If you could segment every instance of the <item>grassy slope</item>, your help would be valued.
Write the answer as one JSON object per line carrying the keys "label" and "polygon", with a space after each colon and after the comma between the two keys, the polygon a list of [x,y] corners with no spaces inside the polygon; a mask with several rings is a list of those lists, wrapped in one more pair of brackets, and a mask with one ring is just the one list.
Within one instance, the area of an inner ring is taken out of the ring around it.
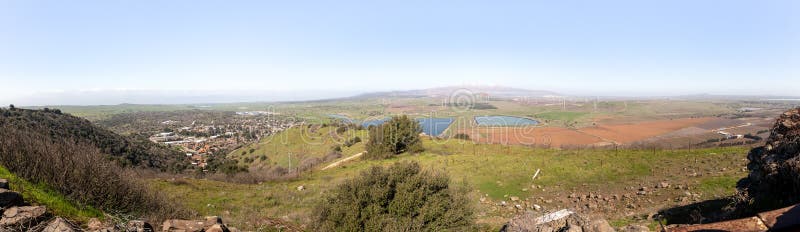
{"label": "grassy slope", "polygon": [[[620,190],[643,183],[649,185],[665,179],[675,183],[687,184],[706,199],[733,194],[736,180],[746,174],[740,171],[747,149],[742,147],[671,151],[597,150],[569,150],[537,149],[515,146],[461,144],[459,140],[442,141],[425,139],[426,152],[418,155],[402,155],[389,160],[351,162],[341,167],[323,171],[315,170],[294,181],[251,185],[243,185],[201,180],[189,180],[187,184],[176,184],[161,180],[152,180],[153,185],[184,203],[201,214],[216,214],[227,216],[235,226],[246,229],[251,228],[260,216],[285,217],[300,223],[307,223],[313,207],[324,193],[337,184],[372,165],[387,165],[394,162],[412,160],[420,162],[424,167],[447,172],[455,181],[464,182],[474,190],[471,194],[479,213],[479,221],[490,228],[496,228],[512,214],[500,212],[485,204],[477,204],[479,196],[486,194],[493,200],[504,200],[506,196],[558,198],[575,191],[583,192],[590,191],[602,192]],[[695,177],[686,177],[684,169],[710,173]],[[533,184],[544,186],[547,191],[523,191]],[[571,207],[555,201],[546,207],[556,208]],[[703,167],[712,168],[725,167],[727,171],[715,173]],[[538,167],[543,170],[534,182],[531,177]],[[303,184],[308,190],[298,192],[295,188]],[[610,219],[623,220],[624,216]]]}
{"label": "grassy slope", "polygon": [[40,205],[46,206],[49,211],[56,215],[80,222],[86,222],[89,218],[96,217],[100,218],[104,215],[100,211],[91,207],[85,207],[80,205],[75,202],[70,200],[45,184],[40,184],[32,183],[16,176],[0,165],[0,178],[9,180],[11,189],[18,192],[22,193],[26,202],[34,202]]}
{"label": "grassy slope", "polygon": [[[228,154],[229,158],[237,159],[243,164],[245,157],[256,158],[252,165],[257,166],[277,165],[283,167],[296,167],[304,158],[318,157],[322,157],[328,154],[333,146],[342,144],[347,140],[356,136],[360,137],[363,141],[350,147],[342,146],[342,155],[347,156],[364,151],[364,144],[368,136],[367,130],[349,130],[340,135],[335,134],[336,127],[324,127],[313,130],[305,126],[297,126],[285,131],[263,139],[257,143],[242,147]],[[262,155],[266,155],[268,159],[264,161],[258,158]],[[251,154],[250,149],[255,149]]]}

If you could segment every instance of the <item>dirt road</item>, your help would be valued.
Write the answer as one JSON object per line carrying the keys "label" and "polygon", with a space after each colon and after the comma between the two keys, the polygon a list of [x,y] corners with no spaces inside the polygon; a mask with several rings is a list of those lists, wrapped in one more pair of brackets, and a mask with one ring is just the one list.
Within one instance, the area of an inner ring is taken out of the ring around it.
{"label": "dirt road", "polygon": [[347,157],[341,160],[335,162],[321,169],[324,170],[335,167],[341,164],[341,163],[349,161],[357,158],[363,155],[366,152],[362,152],[358,153],[349,157]]}

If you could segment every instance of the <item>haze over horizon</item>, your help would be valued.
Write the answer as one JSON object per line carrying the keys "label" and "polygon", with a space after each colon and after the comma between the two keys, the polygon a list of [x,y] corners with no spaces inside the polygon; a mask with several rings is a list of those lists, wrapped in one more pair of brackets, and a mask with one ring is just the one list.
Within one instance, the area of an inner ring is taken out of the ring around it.
{"label": "haze over horizon", "polygon": [[375,91],[406,90],[469,84],[507,86],[526,89],[552,91],[568,95],[651,96],[706,94],[792,96],[800,89],[800,13],[800,3],[788,0],[762,1],[631,1],[577,2],[513,1],[498,3],[471,1],[407,1],[400,3],[345,1],[309,3],[248,1],[226,2],[172,1],[47,1],[5,1],[0,4],[0,98],[0,104],[37,105],[80,105],[134,103],[179,103],[308,100],[348,96]]}

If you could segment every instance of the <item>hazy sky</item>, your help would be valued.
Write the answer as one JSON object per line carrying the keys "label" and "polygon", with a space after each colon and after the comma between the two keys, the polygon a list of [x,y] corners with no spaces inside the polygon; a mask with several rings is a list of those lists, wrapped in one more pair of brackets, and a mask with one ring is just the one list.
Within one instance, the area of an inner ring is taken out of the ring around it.
{"label": "hazy sky", "polygon": [[[88,92],[118,92],[117,97],[136,91],[167,93],[172,90],[191,90],[227,92],[242,90],[296,96],[292,91],[322,90],[324,96],[378,90],[410,89],[463,84],[490,84],[555,91],[570,94],[634,95],[692,94],[697,93],[799,95],[800,85],[800,1],[737,0],[525,1],[345,1],[144,1],[71,1],[1,0],[0,5],[0,103],[21,102],[28,104],[82,103],[81,97],[69,98]],[[127,100],[110,97],[103,102],[113,103]]]}

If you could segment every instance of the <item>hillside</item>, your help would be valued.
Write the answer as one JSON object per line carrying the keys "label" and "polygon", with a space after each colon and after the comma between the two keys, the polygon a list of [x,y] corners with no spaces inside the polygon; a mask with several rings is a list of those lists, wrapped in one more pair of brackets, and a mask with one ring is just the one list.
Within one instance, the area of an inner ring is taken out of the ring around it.
{"label": "hillside", "polygon": [[123,136],[106,129],[99,127],[84,119],[63,113],[59,110],[31,110],[15,108],[9,109],[0,109],[0,127],[15,129],[25,133],[30,133],[44,136],[53,140],[73,140],[78,143],[90,144],[102,153],[106,154],[123,166],[154,168],[164,171],[171,170],[176,171],[182,169],[183,157],[181,153],[175,150],[155,144],[144,138]]}
{"label": "hillside", "polygon": [[[256,143],[245,146],[228,154],[226,158],[236,160],[241,164],[257,168],[264,168],[279,167],[287,169],[298,167],[302,169],[306,169],[342,156],[349,156],[364,151],[364,144],[368,136],[366,130],[340,125],[308,125],[291,128],[285,131],[263,139]],[[340,150],[333,151],[338,146]]]}
{"label": "hillside", "polygon": [[[88,218],[106,215],[123,218],[145,218],[151,220],[162,220],[169,217],[185,215],[180,206],[164,200],[160,193],[152,191],[142,182],[133,168],[123,168],[120,164],[136,167],[165,169],[181,161],[169,150],[144,141],[137,141],[96,127],[84,120],[64,114],[57,110],[22,110],[13,108],[0,110],[0,178],[8,179],[11,192],[5,191],[4,196],[0,196],[0,211],[4,212],[0,223],[0,231],[37,230],[29,227],[37,223],[20,223],[21,218],[35,210],[38,216],[25,218],[37,221],[51,214],[79,222],[86,222]],[[24,196],[25,200],[6,201],[10,195]],[[21,212],[19,218],[15,212]]]}
{"label": "hillside", "polygon": [[[322,169],[330,164],[347,158],[354,150],[339,159],[323,163],[293,179],[251,185],[192,179],[171,180],[167,179],[151,179],[156,188],[203,215],[224,214],[231,224],[243,229],[254,229],[263,223],[258,217],[284,218],[300,225],[309,225],[314,206],[318,205],[323,196],[338,184],[375,165],[386,166],[401,161],[415,161],[427,169],[446,172],[456,183],[463,183],[471,190],[469,194],[471,204],[477,209],[477,223],[487,231],[496,230],[517,213],[532,210],[546,212],[567,207],[583,212],[594,212],[608,216],[614,226],[655,223],[645,217],[661,208],[732,195],[735,191],[736,181],[746,174],[741,170],[747,147],[739,147],[684,150],[637,150],[623,149],[615,150],[597,149],[575,150],[543,149],[521,146],[507,146],[495,144],[477,144],[465,141],[423,138],[425,152],[415,155],[403,154],[389,160],[349,160],[334,168]],[[281,151],[310,151],[316,147],[301,142],[276,144]],[[252,153],[269,152],[275,144],[263,143]],[[248,153],[243,157],[252,157],[245,148],[229,155],[238,156],[243,152]],[[672,188],[653,188],[666,180]],[[538,169],[542,170],[536,179],[531,179]],[[647,189],[645,195],[639,195],[641,187]],[[299,130],[289,131],[293,134],[300,134]],[[273,141],[284,141],[275,137]]]}

